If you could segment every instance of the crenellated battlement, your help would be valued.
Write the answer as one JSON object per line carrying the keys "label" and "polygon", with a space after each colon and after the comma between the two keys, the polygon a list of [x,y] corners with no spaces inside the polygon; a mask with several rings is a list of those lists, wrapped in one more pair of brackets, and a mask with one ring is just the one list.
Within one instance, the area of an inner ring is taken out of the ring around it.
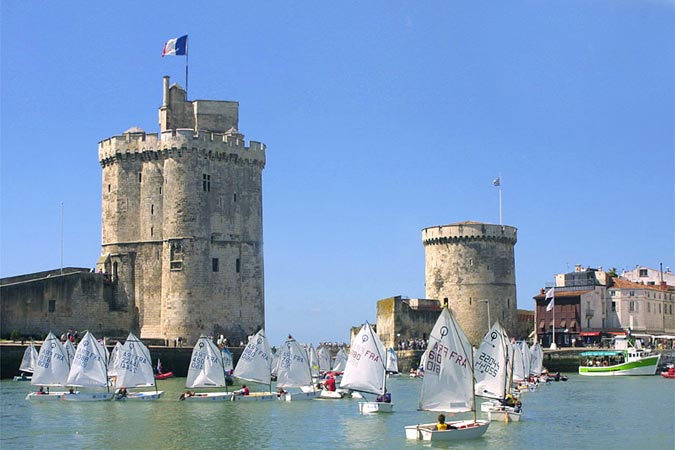
{"label": "crenellated battlement", "polygon": [[181,156],[183,152],[198,152],[205,157],[216,160],[240,160],[264,166],[266,145],[256,141],[250,141],[247,147],[243,135],[236,132],[218,133],[205,131],[197,132],[191,129],[174,129],[159,133],[147,133],[140,131],[127,132],[99,142],[99,162],[104,167],[120,159],[137,158],[148,160],[177,156]]}
{"label": "crenellated battlement", "polygon": [[510,226],[472,222],[462,222],[460,223],[430,227],[423,229],[423,243],[425,246],[430,245],[440,245],[464,242],[479,241],[508,243],[514,245],[517,241],[517,229]]}

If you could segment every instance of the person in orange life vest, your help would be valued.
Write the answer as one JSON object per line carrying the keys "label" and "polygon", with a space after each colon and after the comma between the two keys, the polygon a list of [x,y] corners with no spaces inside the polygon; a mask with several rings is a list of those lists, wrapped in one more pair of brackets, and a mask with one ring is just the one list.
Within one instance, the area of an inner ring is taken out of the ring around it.
{"label": "person in orange life vest", "polygon": [[329,377],[324,383],[325,386],[327,390],[332,392],[336,391],[336,384],[335,379],[333,376],[329,376]]}

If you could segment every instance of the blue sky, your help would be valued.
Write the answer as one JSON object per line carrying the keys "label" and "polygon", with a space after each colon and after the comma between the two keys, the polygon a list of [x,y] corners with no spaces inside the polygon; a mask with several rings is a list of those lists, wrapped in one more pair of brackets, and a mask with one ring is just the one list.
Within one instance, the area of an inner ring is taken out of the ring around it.
{"label": "blue sky", "polygon": [[532,297],[556,274],[580,265],[595,267],[674,266],[675,244],[675,2],[667,1],[578,0],[493,2],[459,1],[378,1],[360,2],[195,2],[1,2],[0,277],[58,268],[61,263],[61,202],[63,206],[63,257],[65,266],[93,267],[101,249],[101,170],[97,160],[97,142],[136,126],[156,133],[163,74],[184,85],[184,57],[160,57],[165,40],[189,33],[189,99],[240,101],[240,132],[268,146],[263,182],[267,333],[274,344],[290,333],[302,341],[347,340],[349,327],[375,318],[377,300],[395,295],[424,298],[424,251],[421,241],[422,228],[468,220],[499,223],[498,190],[491,181],[501,173],[503,184],[503,222],[518,228],[519,239],[515,249],[519,308],[533,309]]}

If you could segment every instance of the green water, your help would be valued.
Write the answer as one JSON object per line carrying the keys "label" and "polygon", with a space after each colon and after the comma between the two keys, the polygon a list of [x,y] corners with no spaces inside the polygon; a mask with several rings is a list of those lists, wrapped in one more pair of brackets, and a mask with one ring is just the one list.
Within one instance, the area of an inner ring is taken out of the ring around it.
{"label": "green water", "polygon": [[[393,394],[395,413],[363,416],[358,413],[358,400],[318,400],[295,402],[264,402],[258,403],[177,401],[184,389],[184,377],[159,381],[159,388],[166,391],[164,398],[155,402],[29,402],[23,399],[31,387],[25,382],[1,381],[0,386],[0,445],[1,449],[196,449],[208,448],[239,449],[392,449],[429,447],[428,443],[406,440],[403,429],[405,425],[435,421],[435,414],[416,410],[421,380],[402,377],[389,379],[388,385]],[[675,449],[675,381],[656,376],[632,377],[588,378],[572,375],[568,381],[541,385],[537,391],[522,394],[524,413],[520,423],[493,422],[483,438],[462,443],[440,444],[441,448],[492,449]]]}

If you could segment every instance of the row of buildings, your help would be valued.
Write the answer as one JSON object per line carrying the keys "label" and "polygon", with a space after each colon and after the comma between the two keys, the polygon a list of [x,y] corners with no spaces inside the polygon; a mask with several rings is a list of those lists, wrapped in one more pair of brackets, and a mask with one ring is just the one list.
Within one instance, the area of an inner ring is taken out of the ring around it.
{"label": "row of buildings", "polygon": [[[548,287],[535,296],[534,331],[538,340],[544,345],[551,345],[554,335],[557,346],[602,344],[616,334],[624,334],[628,331],[649,341],[658,338],[671,341],[675,336],[675,276],[668,267],[665,271],[641,266],[623,272],[619,275],[612,271],[576,266],[574,272],[556,275],[554,285]],[[551,295],[545,295],[553,288],[553,304],[551,309]]]}

